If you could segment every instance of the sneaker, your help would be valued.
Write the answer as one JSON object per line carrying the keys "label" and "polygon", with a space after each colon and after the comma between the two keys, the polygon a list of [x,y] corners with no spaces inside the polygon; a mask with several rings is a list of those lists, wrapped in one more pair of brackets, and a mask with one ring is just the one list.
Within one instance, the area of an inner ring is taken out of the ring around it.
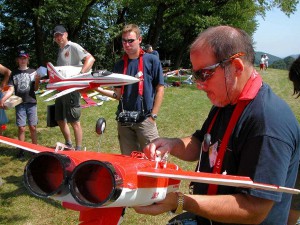
{"label": "sneaker", "polygon": [[66,141],[65,146],[65,148],[68,149],[72,150],[71,149],[73,150],[74,148],[72,144],[73,143],[67,143]]}
{"label": "sneaker", "polygon": [[81,151],[81,146],[76,146],[75,149],[75,151]]}

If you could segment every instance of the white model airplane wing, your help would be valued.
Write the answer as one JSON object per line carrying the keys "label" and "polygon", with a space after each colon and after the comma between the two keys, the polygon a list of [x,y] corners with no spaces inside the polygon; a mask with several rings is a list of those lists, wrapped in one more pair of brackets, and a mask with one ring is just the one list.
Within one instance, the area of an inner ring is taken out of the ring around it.
{"label": "white model airplane wing", "polygon": [[29,152],[35,153],[46,152],[55,152],[55,149],[50,148],[43,146],[30,143],[26,142],[23,142],[19,140],[10,138],[3,136],[0,135],[0,143],[6,144],[18,148],[25,150]]}
{"label": "white model airplane wing", "polygon": [[40,95],[40,97],[44,97],[44,96],[49,94],[55,91],[54,89],[52,90],[48,90],[44,92],[44,93]]}
{"label": "white model airplane wing", "polygon": [[178,180],[186,180],[201,183],[212,184],[237,187],[248,188],[260,189],[277,192],[282,192],[292,194],[299,194],[300,190],[296,189],[267,184],[257,183],[253,182],[249,177],[239,176],[227,175],[198,172],[186,171],[182,171],[178,170],[176,171],[168,169],[160,169],[149,168],[145,169],[141,169],[138,171],[138,175],[154,177],[166,177]]}
{"label": "white model airplane wing", "polygon": [[46,101],[50,101],[62,96],[77,90],[83,89],[86,87],[77,87],[73,88],[70,88],[60,92],[45,100]]}

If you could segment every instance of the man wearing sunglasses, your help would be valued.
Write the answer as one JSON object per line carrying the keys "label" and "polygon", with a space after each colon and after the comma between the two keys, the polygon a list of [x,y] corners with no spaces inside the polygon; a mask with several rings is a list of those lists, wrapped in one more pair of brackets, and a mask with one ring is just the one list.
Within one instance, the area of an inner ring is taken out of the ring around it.
{"label": "man wearing sunglasses", "polygon": [[[197,171],[250,177],[254,182],[289,187],[294,187],[298,168],[300,131],[298,122],[287,104],[276,95],[267,84],[263,83],[261,77],[254,68],[254,59],[255,55],[251,37],[242,30],[228,26],[219,26],[209,28],[200,34],[191,46],[190,51],[190,58],[194,73],[193,75],[198,89],[205,92],[213,105],[211,110],[201,129],[196,131],[191,136],[183,138],[159,138],[145,147],[144,152],[150,159],[169,153],[185,161],[198,161]],[[291,195],[257,189],[249,189],[199,183],[190,183],[191,194],[175,193],[169,193],[166,199],[154,205],[135,208],[136,212],[155,215],[168,211],[180,213],[184,210],[188,212],[179,216],[193,217],[195,224],[205,225],[210,224],[286,224],[291,201]],[[204,149],[202,142],[209,146]]]}
{"label": "man wearing sunglasses", "polygon": [[116,113],[118,122],[118,137],[122,154],[130,155],[132,151],[141,151],[150,142],[156,138],[158,138],[158,132],[155,119],[157,119],[159,110],[162,103],[164,92],[164,82],[162,68],[161,64],[157,56],[151,54],[145,53],[140,46],[142,39],[141,33],[139,27],[134,24],[129,24],[124,26],[122,33],[122,43],[125,53],[122,59],[115,64],[113,72],[134,76],[140,79],[140,82],[122,87],[115,87],[114,90],[105,90],[101,88],[96,88],[100,93],[119,100],[118,108]]}

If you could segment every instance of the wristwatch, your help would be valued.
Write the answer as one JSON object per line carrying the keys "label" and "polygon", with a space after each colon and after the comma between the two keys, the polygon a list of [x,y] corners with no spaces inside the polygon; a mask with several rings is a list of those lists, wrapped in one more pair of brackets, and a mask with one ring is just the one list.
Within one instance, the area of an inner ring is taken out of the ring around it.
{"label": "wristwatch", "polygon": [[158,116],[156,115],[158,114],[154,114],[150,113],[152,114],[150,115],[153,120],[156,120]]}
{"label": "wristwatch", "polygon": [[171,211],[176,214],[180,214],[183,213],[184,199],[184,194],[180,192],[176,192],[177,196],[177,207],[175,211]]}

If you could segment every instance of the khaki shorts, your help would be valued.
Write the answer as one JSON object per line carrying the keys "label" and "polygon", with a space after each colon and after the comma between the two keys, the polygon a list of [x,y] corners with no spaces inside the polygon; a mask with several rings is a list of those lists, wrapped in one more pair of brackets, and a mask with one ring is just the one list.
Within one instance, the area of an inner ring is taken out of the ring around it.
{"label": "khaki shorts", "polygon": [[80,97],[80,93],[76,91],[71,93],[70,93],[56,99],[55,102],[55,121],[59,121],[63,120],[69,122],[67,123],[71,123],[79,121],[81,114]]}
{"label": "khaki shorts", "polygon": [[130,155],[132,151],[141,151],[142,153],[143,148],[149,143],[155,139],[159,137],[157,128],[156,123],[151,120],[152,119],[147,118],[142,122],[134,124],[130,127],[126,127],[122,126],[120,122],[118,122],[118,135],[120,146],[120,147],[122,154],[126,155]]}

